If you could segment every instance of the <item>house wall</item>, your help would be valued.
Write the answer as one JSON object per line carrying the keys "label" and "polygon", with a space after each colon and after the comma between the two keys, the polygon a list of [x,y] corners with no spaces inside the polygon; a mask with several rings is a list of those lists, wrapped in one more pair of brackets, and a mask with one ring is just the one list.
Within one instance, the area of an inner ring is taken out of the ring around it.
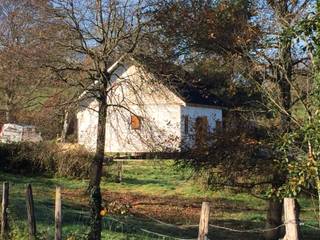
{"label": "house wall", "polygon": [[[131,128],[131,113],[124,109],[114,108],[109,107],[106,125],[106,152],[110,152],[117,153],[117,152],[128,153],[174,151],[179,150],[181,137],[180,114],[180,105],[170,105],[163,104],[161,105],[149,104],[143,106],[143,109],[139,106],[134,105],[130,107],[131,111],[141,117],[141,128],[136,130]],[[78,143],[83,145],[88,149],[93,151],[96,147],[97,128],[98,116],[97,112],[90,109],[84,109],[77,114],[78,122]],[[95,105],[93,101],[91,105]]]}
{"label": "house wall", "polygon": [[[117,80],[114,83],[109,92],[109,97],[107,102],[114,107],[109,107],[107,112],[106,133],[106,152],[116,152],[129,153],[150,152],[175,151],[179,149],[181,137],[180,124],[181,105],[185,103],[164,86],[156,82],[152,77],[140,72],[138,68],[134,66],[127,68],[124,66],[119,68],[115,74]],[[95,100],[87,100],[81,104],[89,107],[82,107],[77,115],[78,123],[78,142],[90,150],[95,150],[96,145],[98,114],[97,115],[98,105]],[[131,129],[130,120],[132,115],[136,115],[140,117],[141,121],[141,129],[137,130]]]}
{"label": "house wall", "polygon": [[[207,107],[202,105],[196,106],[192,106],[188,105],[186,106],[182,106],[181,109],[181,129],[182,143],[182,147],[192,147],[195,143],[195,127],[196,119],[199,117],[207,117],[208,123],[208,132],[211,133],[216,129],[216,125],[217,121],[223,122],[222,121],[222,110],[218,108],[211,107]],[[185,127],[186,115],[188,118],[188,133],[185,132]]]}
{"label": "house wall", "polygon": [[78,138],[78,143],[85,146],[88,150],[95,150],[96,146],[97,135],[98,113],[97,114],[98,106],[98,102],[93,100],[87,100],[86,106],[88,107],[81,106],[80,109],[77,114]]}
{"label": "house wall", "polygon": [[141,117],[141,129],[132,129],[130,123],[131,113],[125,110],[113,109],[109,109],[109,117],[107,118],[106,133],[106,152],[132,152],[130,153],[174,151],[179,150],[180,136],[180,105],[168,105],[162,104],[160,105],[148,104],[141,107],[131,106],[131,110],[137,115]]}
{"label": "house wall", "polygon": [[[214,130],[217,120],[222,120],[222,112],[220,109],[200,106],[188,106],[178,97],[163,85],[158,83],[150,76],[140,71],[136,66],[131,66],[127,68],[124,66],[119,68],[113,77],[115,79],[114,83],[109,91],[109,97],[107,102],[114,106],[108,108],[107,114],[106,131],[106,152],[117,153],[165,152],[176,151],[180,151],[182,142],[190,146],[194,143],[193,134],[193,126],[197,117],[202,116],[207,116],[210,131]],[[78,142],[90,150],[95,150],[96,146],[98,115],[98,103],[94,100],[86,100],[77,115],[78,123]],[[136,130],[132,129],[130,123],[131,115],[136,115],[140,117],[141,121],[141,128]],[[190,133],[184,134],[184,116],[189,116]]]}

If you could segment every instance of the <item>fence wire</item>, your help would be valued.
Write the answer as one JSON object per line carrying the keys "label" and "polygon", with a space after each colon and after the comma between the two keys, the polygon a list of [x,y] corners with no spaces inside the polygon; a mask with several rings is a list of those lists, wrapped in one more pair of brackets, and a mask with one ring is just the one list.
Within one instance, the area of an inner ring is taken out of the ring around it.
{"label": "fence wire", "polygon": [[208,225],[213,228],[221,229],[233,232],[244,233],[260,233],[267,232],[271,231],[276,230],[286,225],[286,223],[284,223],[276,227],[272,228],[266,228],[264,229],[260,228],[245,230],[235,229],[223,226],[222,226],[211,224]]}
{"label": "fence wire", "polygon": [[[214,228],[221,229],[234,232],[245,233],[261,233],[270,231],[278,229],[286,225],[287,224],[285,223],[273,228],[259,228],[247,230],[243,230],[235,229],[223,226],[221,226],[213,224],[209,224],[210,227]],[[200,226],[195,224],[193,225],[184,225],[180,226],[168,223],[166,223],[162,221],[149,216],[143,214],[145,217],[164,225],[166,225],[182,229],[184,229],[192,227],[197,227]],[[290,221],[286,223],[289,223],[292,221]]]}
{"label": "fence wire", "polygon": [[[307,227],[314,230],[319,231],[320,231],[320,228],[316,226],[300,221],[291,220],[283,223],[281,225],[271,228],[264,228],[246,229],[242,229],[244,230],[213,224],[209,224],[209,227],[217,229],[221,229],[227,231],[239,233],[262,233],[271,231],[276,230],[290,223],[294,224],[298,224],[301,226]],[[156,232],[139,227],[133,226],[134,229],[163,238],[165,238],[177,240],[197,240],[197,238],[183,238],[175,237],[168,235]],[[192,225],[176,225],[171,223],[167,223],[155,218],[140,213],[142,216],[160,224],[183,230],[185,230],[188,228],[195,227],[200,226],[196,224]],[[128,223],[112,217],[108,215],[108,219],[118,222],[124,225],[129,225]],[[44,204],[41,206],[53,212],[54,208],[46,206],[45,204]],[[86,211],[82,211],[79,215],[87,215]]]}
{"label": "fence wire", "polygon": [[308,227],[315,230],[320,231],[320,228],[312,225],[308,224],[302,222],[302,223],[299,224],[302,226]]}
{"label": "fence wire", "polygon": [[[294,220],[290,220],[278,226],[271,228],[263,228],[249,229],[245,229],[241,230],[223,226],[213,224],[209,224],[209,226],[213,228],[220,229],[232,232],[243,233],[262,233],[271,231],[276,230],[280,228],[285,226],[285,225],[290,223],[294,224],[298,224],[301,226],[303,226],[311,228],[315,230],[320,231],[320,228],[306,223]],[[149,219],[159,223],[163,225],[165,225],[181,229],[184,229],[192,227],[198,227],[198,225],[184,225],[180,226],[164,222],[155,218],[148,216],[143,214],[143,216]],[[151,231],[143,229],[143,231],[151,233],[159,236],[166,237],[170,238],[170,236],[165,235],[157,233],[155,233]],[[171,237],[173,239],[180,239],[182,238],[177,238]]]}
{"label": "fence wire", "polygon": [[151,231],[141,228],[140,229],[141,231],[155,235],[161,237],[162,237],[178,240],[197,240],[197,238],[187,238],[189,239],[183,238],[179,238],[170,236],[163,234],[158,233]]}
{"label": "fence wire", "polygon": [[[135,226],[134,228],[143,232],[144,232],[155,235],[159,237],[172,239],[179,240],[197,240],[197,238],[180,238],[167,235],[160,233],[159,233],[142,228],[138,227]],[[124,224],[129,224],[118,219],[116,219],[112,217],[108,216],[108,218],[112,220],[120,223],[126,225]],[[167,224],[170,225],[172,224]],[[173,226],[175,226],[174,224]]]}

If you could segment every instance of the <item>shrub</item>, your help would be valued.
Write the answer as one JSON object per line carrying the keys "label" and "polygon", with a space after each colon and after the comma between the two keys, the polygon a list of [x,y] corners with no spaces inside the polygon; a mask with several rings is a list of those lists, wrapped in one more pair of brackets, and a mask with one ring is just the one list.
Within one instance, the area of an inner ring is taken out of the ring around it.
{"label": "shrub", "polygon": [[20,143],[0,144],[0,170],[11,173],[28,174],[43,174],[51,176],[67,177],[84,178],[89,176],[90,163],[93,156],[81,146],[73,144],[60,144],[52,142],[30,143],[24,142]]}

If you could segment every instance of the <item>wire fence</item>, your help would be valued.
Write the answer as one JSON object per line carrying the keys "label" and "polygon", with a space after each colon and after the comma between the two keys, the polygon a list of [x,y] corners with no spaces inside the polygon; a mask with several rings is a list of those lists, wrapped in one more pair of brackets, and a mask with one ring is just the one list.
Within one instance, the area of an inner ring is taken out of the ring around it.
{"label": "wire fence", "polygon": [[[293,224],[297,224],[300,226],[309,228],[320,232],[320,228],[302,221],[290,220],[292,221],[287,221],[275,227],[271,228],[264,228],[242,229],[238,229],[230,227],[213,224],[209,224],[209,228],[218,229],[231,232],[240,233],[263,233],[273,231],[281,228],[290,223]],[[170,239],[175,240],[195,240],[198,238],[183,238],[172,236],[162,233],[157,232],[141,227],[137,227],[135,224],[129,223],[108,215],[107,219],[117,222],[123,225],[129,226],[133,229],[162,238]],[[182,230],[193,228],[198,228],[199,226],[198,224],[180,225],[169,223],[163,221],[147,215],[140,213],[138,214],[150,220],[162,225]],[[45,205],[41,205],[45,208],[52,211],[52,208]],[[80,215],[86,215],[89,214],[85,211],[81,211]]]}
{"label": "wire fence", "polygon": [[[295,220],[291,220],[283,223],[281,225],[271,228],[265,228],[243,229],[237,229],[213,224],[209,224],[209,227],[216,229],[219,229],[232,232],[241,233],[263,233],[272,231],[285,227],[285,225],[290,223],[293,224],[298,224],[301,226],[309,227],[310,228],[317,231],[320,231],[320,228],[306,223],[301,221],[297,222]],[[180,240],[197,240],[197,238],[181,238],[168,235],[161,233],[156,232],[139,227],[135,227],[136,229],[149,234],[160,237],[169,239]],[[144,217],[163,225],[177,228],[178,229],[185,229],[195,227],[200,226],[196,224],[192,225],[177,225],[169,223],[164,222],[158,219],[142,214]],[[124,222],[118,219],[109,216],[108,218],[114,221],[118,222],[122,224],[126,225],[130,224],[128,222]]]}
{"label": "wire fence", "polygon": [[[263,233],[273,231],[281,228],[289,224],[295,224],[304,227],[309,228],[315,231],[320,232],[320,228],[317,226],[296,219],[294,220],[288,220],[277,226],[272,228],[262,228],[242,229],[238,229],[226,226],[223,226],[215,224],[208,224],[209,228],[222,230],[231,232],[240,233]],[[198,238],[186,238],[174,236],[171,236],[167,234],[161,233],[148,229],[144,226],[139,226],[134,223],[129,223],[128,221],[124,221],[108,215],[106,219],[108,219],[121,224],[124,226],[131,226],[133,230],[144,232],[142,233],[150,234],[157,237],[164,239],[183,240],[194,240]],[[170,227],[182,230],[187,230],[193,228],[198,228],[199,226],[198,224],[190,225],[178,225],[170,223],[165,222],[156,218],[140,213],[143,218],[150,220],[164,226]],[[40,207],[46,209],[45,213],[49,213],[50,216],[53,209],[53,206],[50,207],[46,204],[40,204],[42,205],[37,207]],[[76,214],[80,216],[89,216],[87,211],[79,210]],[[79,221],[80,219],[83,217],[79,217]],[[208,218],[209,220],[209,215]]]}
{"label": "wire fence", "polygon": [[[242,229],[238,229],[230,227],[213,224],[209,224],[209,227],[213,229],[217,229],[231,232],[240,233],[263,233],[273,231],[281,228],[290,223],[295,224],[299,224],[299,226],[306,227],[320,232],[320,228],[302,221],[297,221],[293,220],[291,221],[284,222],[278,226],[271,228],[264,228]],[[143,232],[160,238],[176,240],[197,240],[197,238],[185,238],[173,236],[162,233],[157,232],[147,229],[143,227],[139,227],[135,224],[130,223],[127,221],[123,221],[112,216],[108,215],[106,219],[108,219],[126,226],[130,226],[134,230]],[[197,228],[200,226],[197,224],[183,225],[179,225],[168,223],[150,216],[141,213],[139,214],[145,218],[162,225],[182,230],[193,228]],[[81,211],[80,215],[88,215],[87,211]],[[50,207],[43,205],[43,207],[51,211],[54,210]]]}

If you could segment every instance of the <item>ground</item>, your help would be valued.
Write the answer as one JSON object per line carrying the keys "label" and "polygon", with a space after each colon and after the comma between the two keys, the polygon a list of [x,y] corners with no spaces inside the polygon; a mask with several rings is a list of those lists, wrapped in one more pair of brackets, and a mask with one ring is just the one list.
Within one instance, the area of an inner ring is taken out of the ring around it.
{"label": "ground", "polygon": [[[215,225],[238,229],[255,229],[264,227],[266,205],[265,201],[244,193],[236,193],[230,190],[220,191],[207,191],[190,179],[189,174],[173,168],[171,161],[132,161],[124,163],[124,174],[122,183],[114,183],[114,175],[110,173],[115,171],[117,166],[109,167],[102,182],[102,190],[105,204],[109,206],[109,211],[103,219],[103,239],[127,239],[137,240],[150,239],[195,239],[197,235],[197,227],[202,201],[209,201],[211,206],[210,223]],[[88,216],[85,191],[87,184],[86,180],[75,180],[58,178],[33,177],[10,175],[12,174],[1,173],[0,180],[10,182],[10,206],[9,211],[10,223],[13,234],[13,239],[26,239],[25,187],[28,182],[32,184],[34,195],[37,225],[40,239],[52,239],[54,226],[54,191],[56,185],[61,185],[63,189],[62,194],[63,200],[63,231],[64,239],[82,239],[87,231],[86,225]],[[253,232],[245,233],[232,232],[210,226],[210,239],[256,239],[262,239],[262,234]],[[311,200],[304,197],[299,200],[302,207],[302,214],[301,218],[303,222],[316,226],[314,208]],[[302,225],[304,239],[319,239],[318,235],[320,231]]]}

